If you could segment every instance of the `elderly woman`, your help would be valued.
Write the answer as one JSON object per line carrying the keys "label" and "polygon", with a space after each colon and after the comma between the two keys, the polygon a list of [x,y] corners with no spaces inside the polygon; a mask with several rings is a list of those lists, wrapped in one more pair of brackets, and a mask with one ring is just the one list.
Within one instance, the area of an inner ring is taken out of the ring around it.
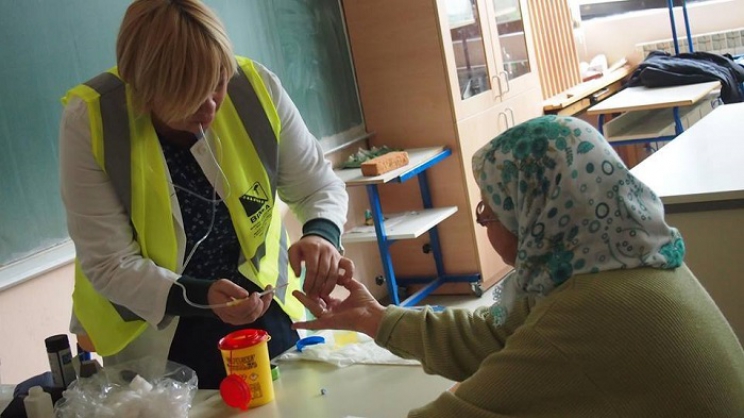
{"label": "elderly woman", "polygon": [[353,329],[370,335],[380,345],[401,356],[421,360],[426,371],[461,382],[456,391],[443,393],[435,402],[410,412],[409,417],[703,417],[735,417],[744,411],[744,350],[718,308],[683,261],[685,248],[679,232],[665,223],[662,204],[653,191],[633,176],[603,137],[593,127],[577,119],[546,116],[518,125],[487,144],[473,156],[474,173],[483,197],[476,211],[477,222],[486,228],[493,247],[516,270],[495,293],[496,303],[473,312],[453,309],[438,313],[380,306],[357,280],[343,282],[351,295],[344,301],[329,299],[323,302],[296,294],[318,319],[294,325],[299,329]]}

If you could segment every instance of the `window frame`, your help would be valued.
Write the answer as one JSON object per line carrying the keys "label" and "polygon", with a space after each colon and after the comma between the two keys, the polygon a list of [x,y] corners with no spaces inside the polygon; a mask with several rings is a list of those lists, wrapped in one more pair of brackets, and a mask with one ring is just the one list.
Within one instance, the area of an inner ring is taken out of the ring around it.
{"label": "window frame", "polygon": [[[630,13],[652,10],[667,9],[668,5],[667,0],[574,0],[577,4],[574,6],[578,11],[582,21],[610,17]],[[687,5],[709,2],[715,0],[686,0]],[[674,7],[681,7],[684,0],[673,0]]]}

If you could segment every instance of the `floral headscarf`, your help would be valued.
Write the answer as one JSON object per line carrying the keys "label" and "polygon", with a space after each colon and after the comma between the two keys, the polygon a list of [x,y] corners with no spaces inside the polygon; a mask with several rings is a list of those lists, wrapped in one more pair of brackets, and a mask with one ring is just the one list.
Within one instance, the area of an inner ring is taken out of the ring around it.
{"label": "floral headscarf", "polygon": [[496,302],[491,310],[496,321],[502,324],[515,300],[528,294],[544,297],[574,275],[610,270],[646,267],[672,269],[682,265],[685,251],[684,243],[678,231],[664,223],[662,203],[652,190],[632,175],[608,142],[590,125],[578,119],[566,117],[543,116],[515,126],[497,137],[473,155],[474,174],[485,201],[493,211],[502,225],[516,236],[518,244],[515,271],[495,294]]}

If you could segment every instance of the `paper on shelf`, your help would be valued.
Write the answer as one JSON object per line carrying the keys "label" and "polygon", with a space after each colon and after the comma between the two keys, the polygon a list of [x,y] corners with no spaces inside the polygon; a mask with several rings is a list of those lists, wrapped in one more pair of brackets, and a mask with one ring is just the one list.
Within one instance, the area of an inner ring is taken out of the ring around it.
{"label": "paper on shelf", "polygon": [[[388,233],[394,232],[396,227],[408,219],[419,214],[419,212],[415,211],[410,211],[408,212],[392,215],[384,220],[385,229]],[[358,226],[351,229],[346,232],[351,234],[362,233],[374,233],[375,229],[374,225],[369,226],[366,225],[362,226]]]}

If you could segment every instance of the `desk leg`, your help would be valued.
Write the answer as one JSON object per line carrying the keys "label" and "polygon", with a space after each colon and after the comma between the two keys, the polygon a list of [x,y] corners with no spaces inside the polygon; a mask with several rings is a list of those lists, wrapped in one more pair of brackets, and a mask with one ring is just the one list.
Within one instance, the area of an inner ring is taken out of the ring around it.
{"label": "desk leg", "polygon": [[684,130],[684,128],[682,124],[679,112],[679,107],[674,107],[673,110],[674,119],[675,123],[675,133],[676,135],[680,135]]}
{"label": "desk leg", "polygon": [[[443,277],[445,273],[442,259],[442,255],[440,243],[437,226],[434,226],[429,230],[430,244],[434,257],[437,273],[437,277]],[[420,191],[424,208],[429,209],[433,208],[426,172],[424,171],[418,174],[418,179]]]}
{"label": "desk leg", "polygon": [[383,272],[390,297],[393,304],[400,305],[397,282],[393,268],[389,247],[394,241],[388,240],[384,226],[384,217],[380,201],[377,185],[372,184],[367,186],[367,191],[370,202],[373,221],[374,223],[378,246],[383,268]]}
{"label": "desk leg", "polygon": [[603,129],[605,121],[605,114],[600,114],[598,117],[598,130],[601,135],[604,135],[604,129]]}

